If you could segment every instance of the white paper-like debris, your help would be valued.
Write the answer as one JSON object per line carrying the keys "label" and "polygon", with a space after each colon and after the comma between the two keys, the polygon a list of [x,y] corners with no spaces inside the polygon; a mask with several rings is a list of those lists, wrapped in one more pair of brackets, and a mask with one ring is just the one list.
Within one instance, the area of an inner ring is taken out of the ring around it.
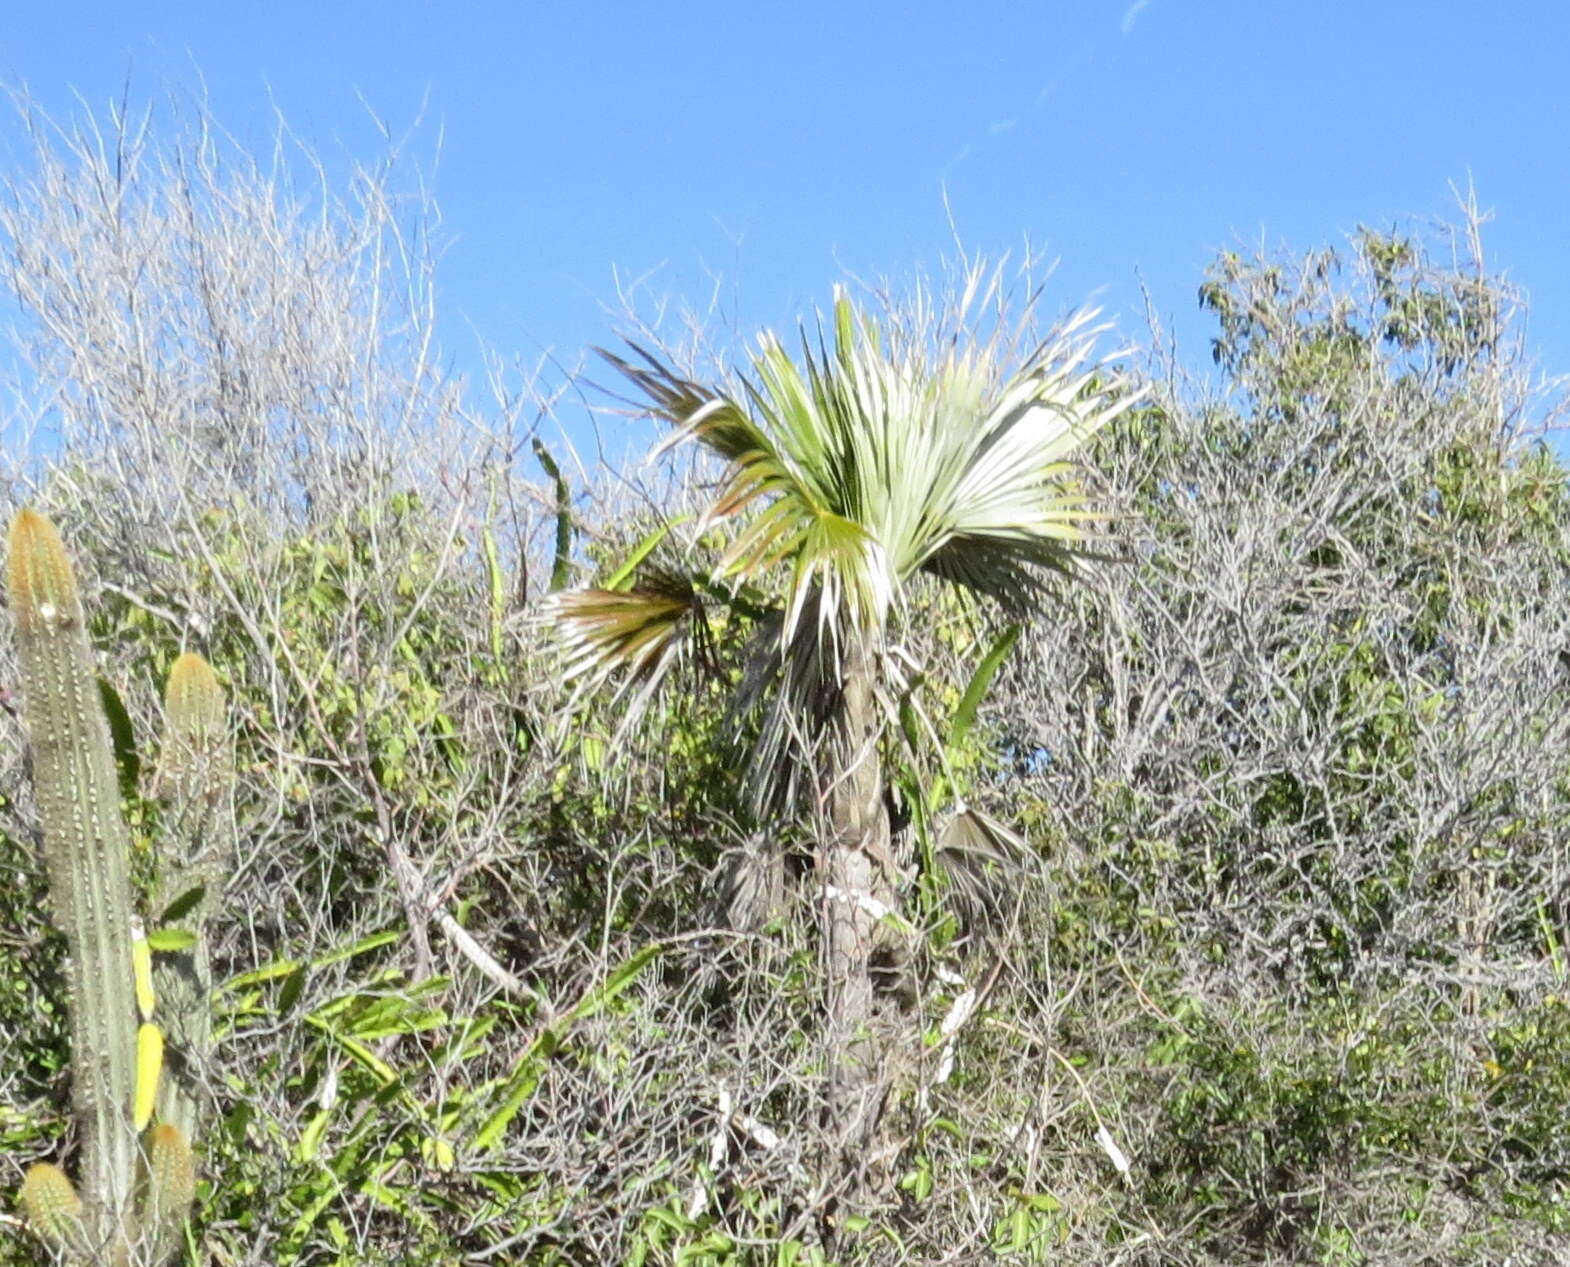
{"label": "white paper-like debris", "polygon": [[965,979],[958,973],[940,964],[933,969],[934,976],[942,983],[951,986],[962,987],[966,985]]}
{"label": "white paper-like debris", "polygon": [[710,1145],[709,1165],[712,1170],[717,1170],[724,1160],[726,1151],[726,1137],[728,1122],[733,1110],[733,1098],[727,1088],[721,1088],[719,1094],[719,1106],[718,1123]]}
{"label": "white paper-like debris", "polygon": [[[710,1142],[708,1165],[711,1175],[717,1172],[725,1158],[728,1126],[734,1104],[733,1098],[727,1087],[720,1087],[718,1094],[718,1118],[716,1128]],[[686,1212],[689,1220],[696,1220],[703,1212],[707,1203],[707,1191],[704,1178],[700,1176],[694,1183],[690,1191]]]}
{"label": "white paper-like debris", "polygon": [[946,1038],[954,1034],[969,1018],[975,1006],[977,997],[975,989],[966,989],[955,998],[949,1010],[940,1025],[940,1034]]}
{"label": "white paper-like debris", "polygon": [[891,907],[864,891],[856,890],[849,891],[843,890],[832,884],[825,884],[824,889],[825,896],[832,901],[844,901],[853,903],[876,920],[881,920],[892,913]]}
{"label": "white paper-like debris", "polygon": [[1121,1174],[1127,1175],[1130,1170],[1130,1162],[1127,1156],[1121,1150],[1105,1125],[1100,1125],[1095,1136],[1096,1141],[1106,1153],[1116,1170]]}
{"label": "white paper-like debris", "polygon": [[946,1082],[952,1073],[955,1061],[954,1048],[954,1043],[946,1043],[943,1048],[934,1080],[938,1085]]}
{"label": "white paper-like debris", "polygon": [[764,1123],[748,1115],[742,1115],[736,1120],[742,1130],[761,1147],[767,1151],[771,1151],[779,1146],[781,1141],[779,1135]]}

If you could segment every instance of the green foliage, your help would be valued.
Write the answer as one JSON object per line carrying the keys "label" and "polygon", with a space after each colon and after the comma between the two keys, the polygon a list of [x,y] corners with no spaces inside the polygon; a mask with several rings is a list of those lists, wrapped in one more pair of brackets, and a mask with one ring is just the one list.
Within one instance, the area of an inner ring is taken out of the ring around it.
{"label": "green foliage", "polygon": [[659,952],[659,946],[647,946],[615,969],[603,981],[595,986],[557,1020],[543,1028],[518,1059],[516,1068],[504,1086],[501,1106],[485,1120],[473,1137],[472,1147],[478,1150],[495,1149],[501,1142],[506,1130],[538,1085],[542,1070],[542,1062],[558,1051],[570,1026],[576,1021],[596,1014],[622,994]]}

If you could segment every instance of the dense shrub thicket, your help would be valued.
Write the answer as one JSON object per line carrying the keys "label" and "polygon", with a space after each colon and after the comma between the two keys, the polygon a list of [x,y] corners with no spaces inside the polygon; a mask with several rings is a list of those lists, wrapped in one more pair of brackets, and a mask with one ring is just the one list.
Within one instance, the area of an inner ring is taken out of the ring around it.
{"label": "dense shrub thicket", "polygon": [[[243,856],[215,951],[219,1037],[192,1263],[619,1263],[1550,1264],[1570,1246],[1570,990],[1565,733],[1570,697],[1566,470],[1537,434],[1550,406],[1529,390],[1507,290],[1484,272],[1475,235],[1437,265],[1419,241],[1371,232],[1297,262],[1222,256],[1200,290],[1219,327],[1209,387],[1157,359],[1125,366],[1152,394],[1097,437],[1086,466],[1114,517],[1092,563],[1012,640],[983,610],[920,591],[900,630],[924,716],[968,716],[984,652],[1009,650],[940,769],[915,766],[891,738],[895,826],[937,777],[1020,839],[943,840],[958,861],[926,882],[888,1066],[881,1182],[853,1190],[825,1147],[822,977],[805,825],[754,816],[735,766],[748,737],[727,702],[747,662],[721,638],[671,679],[637,731],[609,698],[569,700],[542,593],[715,555],[726,527],[688,516],[711,472],[679,461],[560,491],[526,462],[535,391],[474,405],[431,353],[430,278],[418,228],[372,171],[326,207],[204,135],[161,149],[127,127],[117,147],[36,124],[37,162],[0,200],[0,253],[47,442],[0,473],[0,511],[33,502],[58,522],[83,571],[102,668],[146,741],[169,663],[189,647],[215,664],[236,704]],[[0,1189],[71,1146],[59,941],[48,925],[7,616],[0,612]],[[135,750],[121,751],[133,831],[149,828]],[[0,1224],[0,1265],[34,1261],[19,1224]]]}

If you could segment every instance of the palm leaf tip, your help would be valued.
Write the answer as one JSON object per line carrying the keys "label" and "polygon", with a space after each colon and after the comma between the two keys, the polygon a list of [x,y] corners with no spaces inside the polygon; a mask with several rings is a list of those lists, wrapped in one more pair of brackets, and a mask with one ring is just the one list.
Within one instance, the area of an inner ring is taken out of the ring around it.
{"label": "palm leaf tip", "polygon": [[639,399],[631,402],[649,415],[671,424],[675,429],[656,449],[656,455],[686,440],[696,439],[727,462],[739,462],[766,445],[743,408],[722,392],[705,387],[681,373],[642,346],[629,342],[628,348],[636,363],[600,347],[596,352],[638,391]]}

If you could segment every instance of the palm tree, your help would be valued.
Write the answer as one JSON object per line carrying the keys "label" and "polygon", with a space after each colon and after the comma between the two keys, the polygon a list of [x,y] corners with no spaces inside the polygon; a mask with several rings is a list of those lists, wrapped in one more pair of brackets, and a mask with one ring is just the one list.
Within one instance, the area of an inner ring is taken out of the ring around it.
{"label": "palm tree", "polygon": [[760,717],[751,761],[754,809],[761,818],[808,808],[816,827],[829,993],[830,1124],[849,1147],[864,1144],[875,1116],[873,955],[882,929],[897,922],[900,873],[891,854],[883,747],[903,677],[894,638],[925,577],[1017,614],[1040,607],[1050,573],[1073,572],[1091,510],[1071,459],[1089,436],[1137,397],[1091,365],[1094,313],[1083,312],[1016,354],[1024,326],[992,322],[989,333],[966,341],[972,314],[1001,297],[999,275],[972,271],[941,339],[925,294],[881,325],[837,291],[828,332],[804,333],[797,359],[770,334],[731,388],[701,386],[635,345],[630,360],[601,352],[637,389],[640,407],[703,446],[726,464],[707,518],[732,526],[723,555],[706,574],[651,573],[631,588],[562,592],[549,611],[568,652],[567,675],[591,691],[620,675],[629,717],[636,715],[681,656],[713,637],[712,606],[742,607],[754,632],[754,653],[741,683],[741,706]]}

